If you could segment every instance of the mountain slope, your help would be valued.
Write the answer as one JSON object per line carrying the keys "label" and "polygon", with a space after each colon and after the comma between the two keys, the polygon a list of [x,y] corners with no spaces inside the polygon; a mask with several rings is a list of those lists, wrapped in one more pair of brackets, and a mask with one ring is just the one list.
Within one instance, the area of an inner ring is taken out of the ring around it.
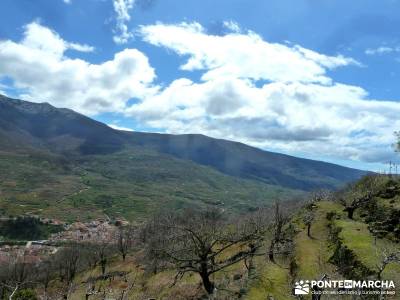
{"label": "mountain slope", "polygon": [[[146,215],[155,210],[167,207],[178,208],[190,206],[218,205],[240,211],[253,209],[277,198],[288,198],[316,188],[335,188],[362,176],[365,172],[325,163],[268,152],[239,143],[215,139],[200,135],[174,135],[118,131],[68,109],[59,109],[45,103],[39,104],[0,96],[0,186],[0,213],[9,214],[30,213],[51,215],[60,218],[94,218],[105,213],[109,215],[124,215],[130,218]],[[68,209],[69,217],[64,213]]]}
{"label": "mountain slope", "polygon": [[224,173],[230,175],[260,181],[266,183],[298,189],[305,190],[311,190],[317,188],[336,188],[343,185],[343,183],[356,180],[366,173],[366,172],[319,161],[297,158],[292,156],[264,151],[241,143],[218,139],[211,138],[201,135],[174,135],[139,133],[130,133],[134,138],[136,144],[153,148],[160,152],[170,154],[183,159],[188,159],[203,165],[211,166]]}
{"label": "mountain slope", "polygon": [[315,188],[334,188],[342,185],[346,182],[355,180],[361,177],[365,172],[328,163],[298,158],[286,155],[269,152],[235,142],[210,138],[202,135],[173,135],[135,132],[133,133],[114,130],[107,126],[67,109],[57,109],[47,104],[36,104],[18,100],[12,100],[0,96],[0,130],[17,130],[30,136],[34,141],[39,140],[39,145],[45,142],[48,149],[64,152],[75,150],[80,154],[107,154],[121,150],[124,146],[135,145],[153,149],[159,152],[171,155],[181,159],[190,160],[202,165],[210,166],[225,174],[264,182],[297,189],[308,190]]}

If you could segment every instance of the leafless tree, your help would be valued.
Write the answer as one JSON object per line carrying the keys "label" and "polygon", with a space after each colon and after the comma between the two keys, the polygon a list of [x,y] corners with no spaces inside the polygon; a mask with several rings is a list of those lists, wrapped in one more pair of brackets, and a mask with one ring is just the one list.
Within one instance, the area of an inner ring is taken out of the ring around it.
{"label": "leafless tree", "polygon": [[311,210],[307,210],[305,214],[304,213],[303,221],[304,223],[307,227],[307,236],[310,237],[311,237],[311,227],[314,220],[315,216],[314,212]]}
{"label": "leafless tree", "polygon": [[48,257],[39,264],[38,269],[38,282],[42,284],[44,288],[44,299],[48,299],[47,293],[50,282],[54,277],[55,271],[55,262],[54,257],[55,256],[51,255]]}
{"label": "leafless tree", "polygon": [[59,277],[61,282],[64,282],[65,286],[64,285],[63,295],[64,299],[67,299],[72,287],[73,281],[76,275],[80,268],[82,261],[83,253],[82,249],[82,245],[77,243],[72,243],[65,246],[57,252],[55,259],[55,264],[58,270]]}
{"label": "leafless tree", "polygon": [[117,248],[120,253],[122,257],[122,258],[124,262],[128,253],[131,249],[133,245],[134,239],[134,227],[130,225],[128,226],[120,226],[116,232]]}
{"label": "leafless tree", "polygon": [[82,263],[85,263],[87,268],[91,269],[95,268],[98,264],[98,257],[99,256],[95,255],[97,245],[94,243],[90,242],[88,243],[82,243]]}
{"label": "leafless tree", "polygon": [[255,251],[261,248],[261,241],[264,236],[265,229],[256,222],[237,223],[230,223],[219,210],[214,209],[199,212],[188,210],[180,214],[171,214],[160,216],[152,220],[146,227],[147,242],[152,244],[152,252],[147,255],[156,255],[157,259],[161,259],[167,262],[177,270],[174,283],[184,275],[189,272],[197,273],[200,277],[207,294],[213,294],[216,285],[210,279],[211,275],[243,260],[255,254]]}
{"label": "leafless tree", "polygon": [[14,255],[8,261],[1,264],[0,267],[0,283],[3,288],[2,292],[4,295],[4,290],[9,290],[9,300],[12,300],[14,296],[20,289],[25,287],[29,284],[33,284],[36,273],[35,268],[36,264],[33,260],[32,262],[24,249],[22,253],[18,253]]}
{"label": "leafless tree", "polygon": [[328,200],[328,201],[332,200],[333,196],[333,195],[332,191],[324,189],[320,189],[316,190],[311,193],[310,200],[311,203],[314,204],[320,201]]}
{"label": "leafless tree", "polygon": [[99,238],[95,243],[93,248],[92,248],[94,252],[93,253],[97,258],[98,264],[100,265],[101,269],[102,275],[105,275],[106,269],[106,267],[108,263],[109,258],[113,253],[115,250],[111,241],[107,238],[103,237],[99,237]]}
{"label": "leafless tree", "polygon": [[283,229],[284,225],[288,222],[289,219],[287,215],[283,213],[282,209],[281,208],[281,203],[277,200],[274,205],[274,211],[273,218],[272,222],[270,226],[271,235],[271,239],[269,248],[268,253],[268,257],[271,262],[275,262],[275,248],[278,243],[280,243],[283,237]]}

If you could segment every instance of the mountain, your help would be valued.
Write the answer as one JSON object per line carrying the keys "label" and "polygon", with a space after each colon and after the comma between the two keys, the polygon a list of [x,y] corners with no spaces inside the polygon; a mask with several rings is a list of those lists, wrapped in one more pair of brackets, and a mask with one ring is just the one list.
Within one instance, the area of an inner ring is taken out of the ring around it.
{"label": "mountain", "polygon": [[88,218],[95,217],[103,213],[112,214],[121,214],[131,217],[141,216],[157,209],[168,207],[177,208],[210,204],[221,205],[240,211],[260,206],[278,197],[286,198],[319,188],[335,189],[361,177],[366,172],[327,163],[299,158],[265,151],[239,143],[207,137],[202,135],[175,135],[119,131],[68,109],[58,109],[46,103],[34,103],[0,96],[0,166],[3,171],[0,176],[0,212],[15,214],[25,212],[40,214],[44,213],[63,218],[67,208],[72,219],[78,216]]}
{"label": "mountain", "polygon": [[214,139],[203,135],[175,135],[140,133],[130,133],[134,138],[134,143],[143,146],[152,148],[162,153],[167,153],[176,157],[190,160],[202,165],[210,166],[225,174],[237,177],[245,178],[270,184],[308,191],[313,189],[324,188],[332,189],[340,187],[346,182],[353,181],[363,176],[366,172],[319,161],[299,158],[287,155],[264,151],[241,143],[218,139]]}

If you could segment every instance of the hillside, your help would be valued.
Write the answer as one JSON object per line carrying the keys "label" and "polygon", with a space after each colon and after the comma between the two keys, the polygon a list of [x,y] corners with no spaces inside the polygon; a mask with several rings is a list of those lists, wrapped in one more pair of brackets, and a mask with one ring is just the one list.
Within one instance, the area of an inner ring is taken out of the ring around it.
{"label": "hillside", "polygon": [[211,204],[232,209],[237,212],[252,210],[277,198],[286,199],[317,188],[337,188],[362,176],[365,172],[317,161],[307,160],[261,150],[239,143],[215,139],[200,135],[174,135],[118,131],[68,109],[59,109],[45,103],[39,104],[0,96],[0,194],[0,213],[16,215],[22,213],[38,214],[68,220],[94,218],[105,215],[122,215],[128,218],[142,217],[153,211],[165,208],[200,207]]}
{"label": "hillside", "polygon": [[[269,248],[272,238],[271,230],[267,231],[259,255],[254,257],[254,266],[248,270],[243,260],[213,275],[212,279],[216,284],[216,291],[212,299],[245,299],[249,300],[272,299],[280,300],[297,299],[292,293],[295,282],[301,280],[317,280],[324,277],[333,280],[351,279],[356,280],[393,280],[397,286],[392,292],[399,293],[400,271],[400,224],[398,216],[400,212],[400,180],[381,175],[374,182],[374,196],[357,209],[352,219],[344,212],[345,206],[341,202],[341,196],[347,201],[353,201],[358,193],[366,193],[369,189],[369,177],[333,196],[308,202],[301,208],[293,212],[283,228],[282,235],[275,247],[275,258],[272,262],[264,252]],[[69,299],[82,299],[88,294],[90,299],[102,299],[106,297],[114,299],[211,299],[206,296],[198,274],[188,272],[174,284],[175,272],[168,263],[154,273],[152,263],[145,259],[143,248],[137,246],[124,263],[118,255],[114,255],[109,261],[104,277],[99,266],[81,272],[76,276],[70,292]],[[314,216],[308,236],[305,216],[311,211]],[[47,293],[55,294],[61,283],[53,280]],[[235,247],[227,251],[224,255],[241,250]],[[387,295],[384,299],[398,299],[397,295]],[[355,299],[350,295],[342,295],[340,299]],[[379,299],[374,296],[366,296],[361,299]],[[396,259],[386,260],[392,254],[396,255]],[[299,299],[312,299],[310,294]],[[40,288],[35,292],[42,294],[44,290]],[[338,288],[328,290],[339,292]]]}

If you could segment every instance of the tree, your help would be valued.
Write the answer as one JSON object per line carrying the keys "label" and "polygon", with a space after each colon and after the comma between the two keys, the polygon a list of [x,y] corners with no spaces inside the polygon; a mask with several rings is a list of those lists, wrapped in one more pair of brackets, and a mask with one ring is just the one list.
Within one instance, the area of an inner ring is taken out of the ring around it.
{"label": "tree", "polygon": [[111,252],[111,246],[109,242],[104,240],[100,241],[96,245],[95,251],[95,255],[97,255],[98,261],[100,265],[101,269],[102,275],[105,275],[107,263],[108,263],[108,259]]}
{"label": "tree", "polygon": [[60,281],[65,283],[64,299],[67,299],[74,279],[79,269],[80,264],[82,259],[82,246],[76,243],[72,243],[59,250],[55,259],[56,260],[55,264],[57,265],[60,279]]}
{"label": "tree", "polygon": [[50,282],[53,278],[55,270],[55,266],[54,257],[51,255],[48,257],[43,261],[42,261],[38,267],[38,281],[43,285],[44,289],[44,299],[47,299],[47,293],[48,287]]}
{"label": "tree", "polygon": [[345,207],[344,210],[346,212],[349,219],[353,219],[355,210],[359,208],[368,205],[374,197],[378,194],[382,187],[380,186],[386,181],[383,181],[381,176],[373,174],[367,175],[355,183],[350,184],[342,191],[338,194],[339,202]]}
{"label": "tree", "polygon": [[117,231],[116,234],[117,244],[117,248],[121,255],[123,259],[124,262],[126,258],[126,256],[131,249],[133,245],[134,237],[134,230],[133,226],[120,226]]}
{"label": "tree", "polygon": [[361,195],[361,196],[354,193],[350,196],[351,198],[350,202],[347,201],[343,198],[340,199],[340,202],[345,206],[344,211],[348,213],[347,214],[349,219],[353,219],[354,213],[357,208],[359,208],[363,206],[372,200],[373,196],[371,191],[366,191],[365,194]]}
{"label": "tree", "polygon": [[220,211],[213,209],[197,212],[191,210],[187,210],[179,214],[172,214],[164,215],[154,219],[148,223],[145,229],[146,230],[147,242],[152,244],[153,251],[146,255],[155,255],[158,259],[162,259],[167,262],[177,270],[174,282],[174,284],[185,274],[189,272],[195,273],[200,276],[204,288],[208,294],[213,294],[216,285],[211,281],[210,276],[255,254],[255,251],[262,246],[262,239],[265,232],[264,228],[255,222],[237,223],[229,222]]}
{"label": "tree", "polygon": [[1,296],[4,297],[5,289],[9,291],[9,300],[12,300],[21,289],[25,288],[28,284],[32,284],[34,282],[34,278],[36,274],[35,267],[37,266],[30,260],[26,250],[21,254],[16,254],[7,261],[0,265],[0,285],[3,287]]}
{"label": "tree", "polygon": [[270,246],[268,251],[268,255],[269,259],[271,262],[275,262],[275,256],[274,258],[275,249],[276,245],[281,242],[283,235],[283,226],[287,223],[289,218],[283,213],[281,209],[281,205],[279,201],[276,201],[274,205],[274,213],[272,223],[270,226],[271,235],[271,239]]}
{"label": "tree", "polygon": [[303,221],[304,223],[307,227],[307,236],[310,237],[311,237],[311,226],[314,220],[315,216],[314,212],[310,210],[308,210],[305,214],[303,218]]}

